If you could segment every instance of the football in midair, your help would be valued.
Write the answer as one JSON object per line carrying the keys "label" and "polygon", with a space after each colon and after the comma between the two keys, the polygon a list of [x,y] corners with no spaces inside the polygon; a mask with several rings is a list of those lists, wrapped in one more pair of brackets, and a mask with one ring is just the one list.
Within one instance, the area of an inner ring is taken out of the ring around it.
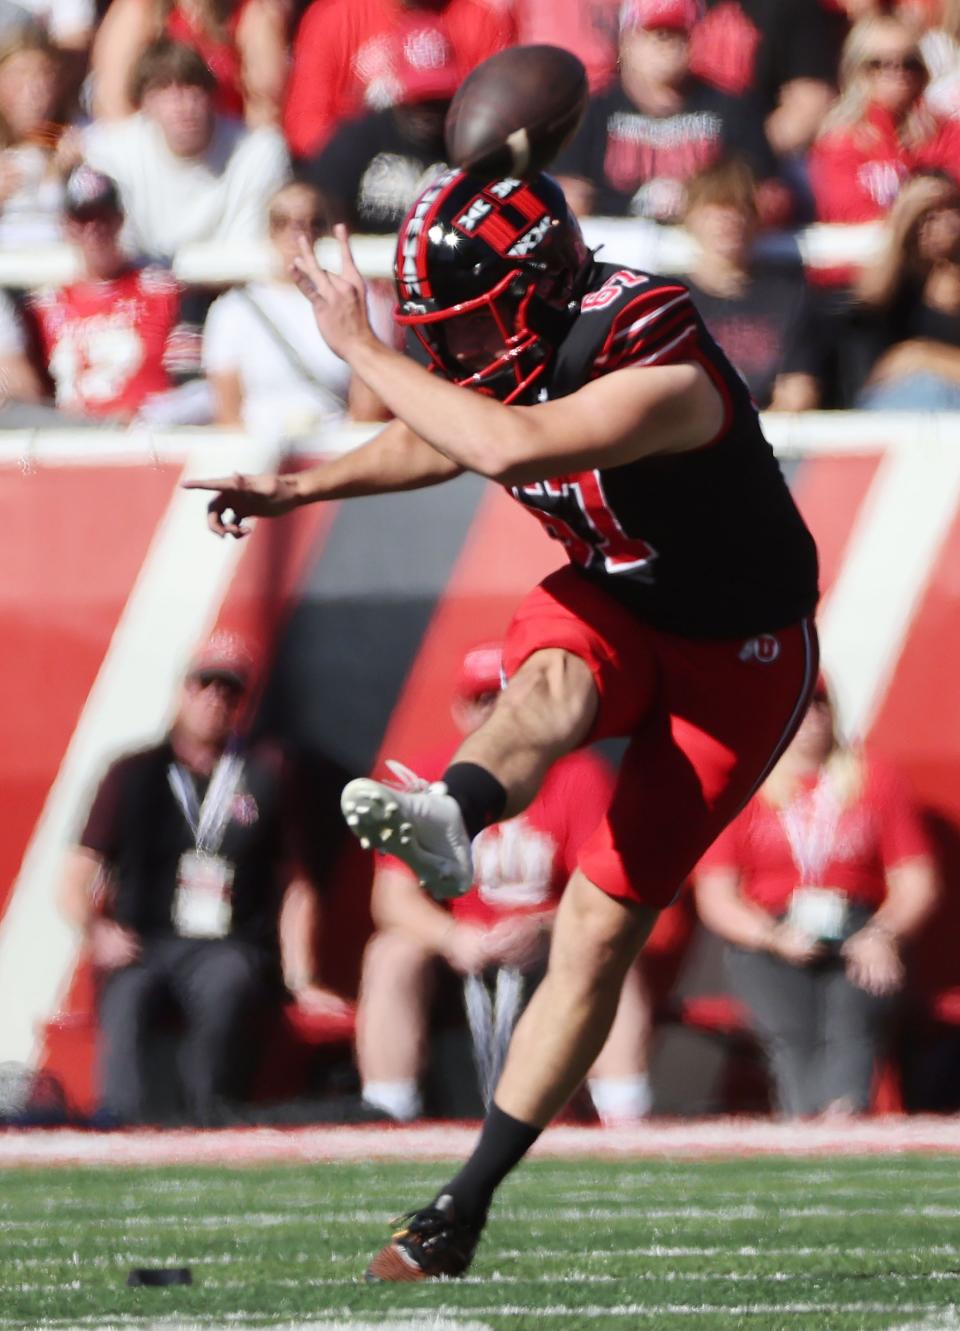
{"label": "football in midair", "polygon": [[552,45],[538,44],[509,47],[485,60],[474,69],[457,90],[448,111],[445,124],[446,145],[450,164],[489,179],[504,176],[529,176],[545,169],[579,126],[589,95],[585,66],[573,53]]}

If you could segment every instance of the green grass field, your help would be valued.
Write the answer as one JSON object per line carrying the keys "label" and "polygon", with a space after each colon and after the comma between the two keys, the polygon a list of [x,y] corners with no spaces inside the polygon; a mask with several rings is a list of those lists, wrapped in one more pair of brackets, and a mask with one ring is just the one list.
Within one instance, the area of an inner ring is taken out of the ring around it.
{"label": "green grass field", "polygon": [[[304,1327],[463,1331],[650,1327],[662,1331],[750,1329],[754,1331],[850,1331],[877,1328],[960,1328],[960,1207],[956,1157],[875,1156],[861,1159],[755,1159],[706,1162],[530,1162],[505,1185],[471,1274],[465,1281],[412,1286],[367,1286],[359,1280],[368,1257],[387,1235],[386,1218],[428,1198],[447,1172],[443,1166],[387,1164],[223,1168],[23,1169],[0,1171],[0,1327]],[[189,1264],[196,1282],[191,1288],[127,1289],[129,1267]]]}

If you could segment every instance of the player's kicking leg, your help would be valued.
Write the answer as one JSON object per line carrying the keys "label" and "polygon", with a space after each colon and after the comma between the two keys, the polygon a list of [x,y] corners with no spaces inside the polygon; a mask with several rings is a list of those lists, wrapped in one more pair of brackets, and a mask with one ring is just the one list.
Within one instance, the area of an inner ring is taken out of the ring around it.
{"label": "player's kicking leg", "polygon": [[495,1190],[582,1081],[603,1046],[613,1022],[624,977],[650,931],[658,911],[616,899],[599,890],[579,870],[574,873],[558,908],[547,971],[517,1026],[498,1088],[476,1149],[463,1168],[425,1209],[412,1213],[373,1260],[366,1275],[371,1281],[415,1281],[433,1277],[463,1275],[470,1265]]}
{"label": "player's kicking leg", "polygon": [[394,765],[402,780],[397,786],[361,777],[344,788],[340,803],[347,823],[365,848],[387,850],[408,864],[431,894],[439,898],[460,895],[469,889],[473,876],[470,846],[473,838],[491,822],[520,813],[534,797],[553,761],[585,741],[597,711],[598,693],[591,670],[580,658],[561,648],[547,648],[532,653],[511,679],[488,720],[463,742],[441,782],[425,783]]}

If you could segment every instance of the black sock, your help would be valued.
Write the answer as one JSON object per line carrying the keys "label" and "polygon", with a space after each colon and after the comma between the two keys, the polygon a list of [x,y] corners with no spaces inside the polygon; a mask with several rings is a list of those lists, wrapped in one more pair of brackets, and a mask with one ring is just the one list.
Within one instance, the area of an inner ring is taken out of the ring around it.
{"label": "black sock", "polygon": [[468,836],[472,839],[488,825],[498,820],[504,811],[507,795],[505,788],[483,767],[470,762],[455,762],[447,769],[442,779],[461,810]]}
{"label": "black sock", "polygon": [[485,1120],[479,1141],[473,1153],[462,1169],[440,1193],[452,1196],[457,1217],[483,1222],[495,1189],[506,1176],[524,1156],[543,1130],[513,1118],[492,1104]]}

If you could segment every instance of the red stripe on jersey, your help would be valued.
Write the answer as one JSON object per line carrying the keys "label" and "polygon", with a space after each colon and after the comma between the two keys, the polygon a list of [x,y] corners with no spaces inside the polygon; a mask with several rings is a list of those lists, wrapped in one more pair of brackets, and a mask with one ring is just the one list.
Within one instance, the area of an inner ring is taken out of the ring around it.
{"label": "red stripe on jersey", "polygon": [[640,294],[632,299],[615,317],[600,352],[595,359],[595,365],[604,367],[611,358],[611,353],[616,343],[625,342],[629,339],[647,339],[654,348],[659,338],[660,328],[667,325],[660,320],[673,319],[672,311],[682,312],[695,326],[692,303],[685,288],[675,286]]}
{"label": "red stripe on jersey", "polygon": [[673,351],[681,334],[697,336],[699,330],[698,325],[690,318],[687,310],[680,309],[655,326],[655,335],[651,338],[647,329],[642,330],[609,357],[611,367],[619,368],[639,360],[645,364],[659,363],[661,356]]}

